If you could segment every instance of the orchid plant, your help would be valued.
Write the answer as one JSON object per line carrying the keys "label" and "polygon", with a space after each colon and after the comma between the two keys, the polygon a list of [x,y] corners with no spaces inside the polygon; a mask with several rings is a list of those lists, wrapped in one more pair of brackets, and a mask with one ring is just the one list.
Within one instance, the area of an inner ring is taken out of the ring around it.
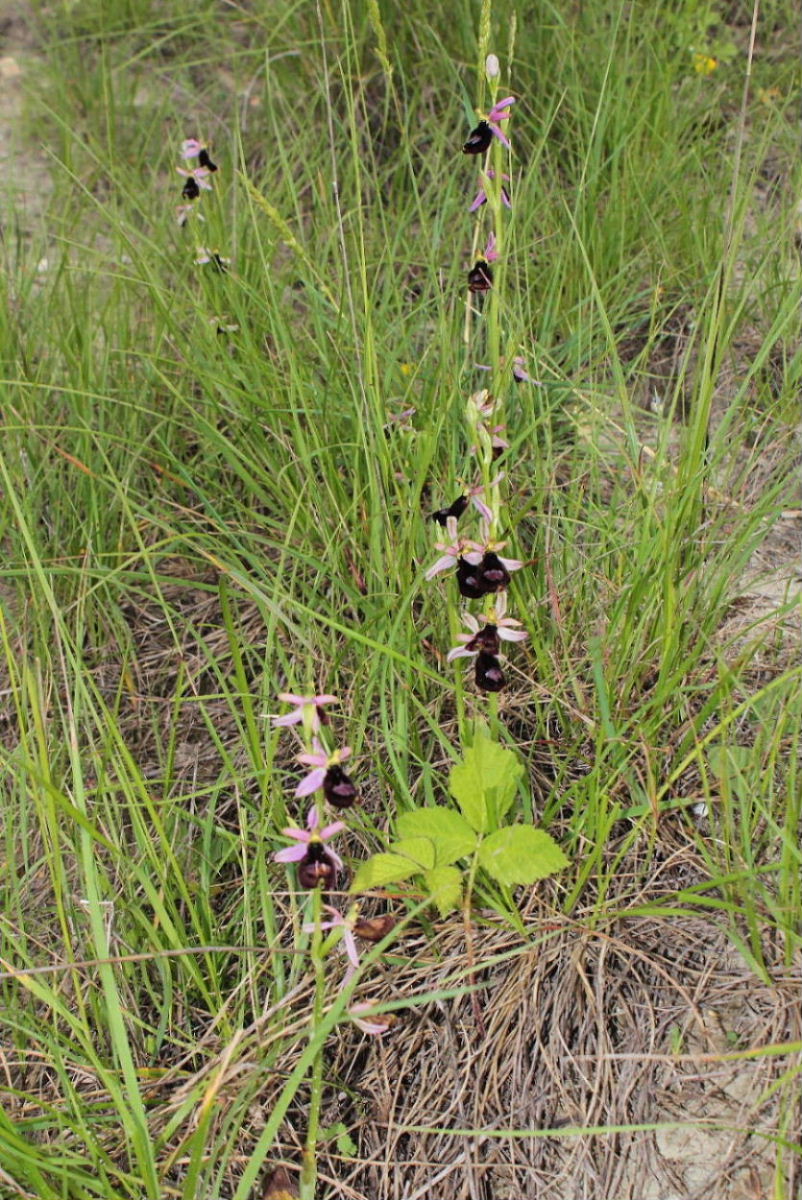
{"label": "orchid plant", "polygon": [[[182,229],[196,222],[205,222],[200,202],[203,192],[213,192],[212,178],[218,172],[218,166],[212,159],[206,144],[195,137],[188,137],[181,143],[180,158],[189,165],[176,167],[176,171],[184,180],[181,192],[181,201],[175,211],[176,221]],[[196,244],[194,262],[196,266],[210,265],[220,273],[225,273],[230,263],[230,259],[222,255],[219,250]],[[218,321],[218,331],[223,331],[226,327]]]}
{"label": "orchid plant", "polygon": [[[485,246],[467,273],[466,340],[470,363],[472,348],[483,342],[490,362],[473,364],[474,369],[489,372],[491,386],[472,392],[466,406],[466,452],[479,477],[464,485],[454,502],[430,514],[446,535],[433,543],[437,556],[423,574],[427,582],[449,573],[455,580],[445,595],[454,644],[446,657],[460,669],[460,659],[470,659],[477,696],[474,722],[467,721],[461,677],[456,682],[461,738],[466,747],[449,775],[449,791],[460,811],[440,806],[412,809],[396,820],[398,840],[360,865],[350,888],[354,893],[415,879],[442,914],[462,906],[467,914],[476,873],[481,871],[504,890],[548,876],[566,866],[565,856],[548,834],[527,824],[508,823],[524,773],[518,754],[500,743],[500,694],[508,687],[508,674],[502,662],[502,651],[528,639],[522,622],[507,611],[512,574],[524,570],[526,562],[506,554],[508,521],[505,493],[508,472],[495,466],[509,449],[503,415],[503,382],[532,383],[523,358],[515,355],[509,364],[500,352],[501,280],[493,269],[506,252],[509,218],[513,210],[512,145],[507,126],[518,98],[510,95],[496,99],[501,71],[497,56],[488,54],[483,85],[491,88],[491,108],[477,111],[478,122],[462,146],[466,156],[482,156],[477,192],[468,208],[476,223],[473,246]],[[470,536],[458,527],[478,514],[478,536]]]}
{"label": "orchid plant", "polygon": [[[330,724],[326,709],[339,701],[331,693],[307,694],[280,692],[279,700],[290,706],[288,712],[272,716],[273,727],[295,731],[303,747],[295,759],[309,770],[295,787],[294,796],[299,800],[314,797],[306,815],[305,828],[290,826],[281,831],[290,844],[272,855],[275,862],[294,869],[297,886],[308,895],[306,902],[308,920],[302,922],[301,930],[312,938],[309,949],[315,984],[310,1040],[324,1018],[329,978],[340,951],[345,951],[346,966],[338,984],[341,990],[350,984],[361,965],[357,937],[380,942],[393,928],[392,918],[361,918],[356,903],[344,914],[326,899],[339,888],[345,868],[342,858],[331,843],[348,827],[342,818],[324,825],[326,804],[340,811],[352,807],[359,798],[358,789],[340,765],[352,755],[350,746],[332,746],[323,731]],[[317,1150],[323,1094],[323,1047],[316,1054],[311,1073],[311,1088],[305,1148],[299,1182],[300,1200],[314,1200],[317,1176]],[[345,1017],[364,1033],[379,1037],[389,1029],[390,1019],[374,1013],[363,1003],[357,1003],[345,1010]]]}
{"label": "orchid plant", "polygon": [[[481,338],[490,361],[473,368],[490,372],[490,387],[474,391],[467,402],[465,453],[472,472],[452,502],[430,516],[446,534],[434,543],[437,556],[424,573],[427,582],[449,573],[454,579],[447,592],[453,644],[446,657],[455,667],[463,751],[449,773],[448,790],[456,805],[412,808],[395,820],[396,841],[358,866],[348,891],[353,895],[413,880],[419,888],[416,899],[435,905],[443,916],[462,906],[468,931],[472,891],[477,874],[484,874],[512,901],[511,888],[546,877],[567,865],[562,851],[546,832],[510,819],[523,782],[524,764],[500,739],[499,695],[509,684],[501,653],[529,637],[520,619],[508,614],[510,582],[528,564],[506,553],[509,527],[505,498],[508,470],[495,466],[508,450],[500,389],[504,381],[531,382],[523,361],[516,356],[508,366],[500,354],[500,287],[493,267],[506,252],[505,218],[513,211],[512,171],[502,157],[513,149],[506,126],[517,98],[508,95],[481,112],[462,149],[468,155],[483,157],[478,190],[468,209],[477,223],[473,246],[485,245],[467,275],[468,365]],[[392,916],[361,918],[356,898],[344,912],[331,901],[346,869],[332,842],[347,828],[342,818],[326,824],[325,807],[347,810],[359,799],[358,788],[342,765],[351,758],[351,746],[333,744],[326,708],[338,702],[334,695],[282,693],[278,697],[290,710],[273,718],[274,727],[293,730],[303,744],[296,758],[307,771],[294,790],[296,800],[313,799],[304,826],[282,830],[290,844],[274,853],[274,860],[294,870],[298,887],[310,894],[301,930],[311,938],[310,954],[316,982],[311,1036],[324,1015],[327,978],[336,951],[346,959],[339,987],[352,987],[360,969],[359,938],[380,942],[393,928]],[[313,1069],[309,1120],[300,1187],[301,1200],[312,1200],[322,1092],[322,1049]],[[349,1003],[345,1016],[364,1032],[376,1036],[385,1033],[390,1021],[359,1003]],[[210,166],[200,143],[184,143],[187,154],[194,150],[199,165],[183,173],[190,191],[204,188]],[[474,721],[466,720],[461,674],[465,658],[471,663],[477,695]],[[497,57],[487,55],[486,80],[495,96],[500,72]],[[472,535],[458,527],[461,520],[475,522]]]}

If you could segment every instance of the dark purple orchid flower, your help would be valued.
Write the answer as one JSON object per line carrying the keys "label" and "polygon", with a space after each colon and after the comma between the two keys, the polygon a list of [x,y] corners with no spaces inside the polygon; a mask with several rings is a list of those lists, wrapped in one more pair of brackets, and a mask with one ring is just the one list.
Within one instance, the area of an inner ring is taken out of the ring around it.
{"label": "dark purple orchid flower", "polygon": [[499,122],[509,119],[510,115],[509,109],[515,102],[515,97],[508,97],[497,102],[489,112],[483,117],[472,131],[463,146],[463,153],[475,155],[484,153],[489,149],[494,135],[506,148],[510,148],[510,143],[503,131]]}

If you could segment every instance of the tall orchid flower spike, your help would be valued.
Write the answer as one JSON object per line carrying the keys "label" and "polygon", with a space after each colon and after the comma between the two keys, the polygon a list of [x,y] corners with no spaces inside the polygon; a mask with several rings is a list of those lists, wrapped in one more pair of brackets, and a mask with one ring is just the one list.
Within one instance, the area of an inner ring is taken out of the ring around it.
{"label": "tall orchid flower spike", "polygon": [[305,696],[288,693],[278,693],[278,699],[294,706],[294,710],[282,716],[274,716],[270,719],[275,727],[285,727],[297,724],[307,724],[313,733],[318,732],[322,724],[326,723],[326,717],[323,709],[326,704],[338,703],[338,699],[335,695],[325,694],[310,696]]}
{"label": "tall orchid flower spike", "polygon": [[496,103],[487,115],[487,123],[492,133],[506,148],[510,149],[511,145],[498,122],[509,119],[510,115],[509,109],[516,101],[514,97],[507,97]]}

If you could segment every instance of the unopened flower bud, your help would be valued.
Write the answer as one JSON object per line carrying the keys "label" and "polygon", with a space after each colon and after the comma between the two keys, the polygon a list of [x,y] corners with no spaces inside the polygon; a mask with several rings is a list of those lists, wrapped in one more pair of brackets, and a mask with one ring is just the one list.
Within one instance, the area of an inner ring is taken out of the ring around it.
{"label": "unopened flower bud", "polygon": [[486,75],[489,82],[491,82],[499,77],[500,73],[500,64],[497,55],[492,53],[487,55],[486,62]]}

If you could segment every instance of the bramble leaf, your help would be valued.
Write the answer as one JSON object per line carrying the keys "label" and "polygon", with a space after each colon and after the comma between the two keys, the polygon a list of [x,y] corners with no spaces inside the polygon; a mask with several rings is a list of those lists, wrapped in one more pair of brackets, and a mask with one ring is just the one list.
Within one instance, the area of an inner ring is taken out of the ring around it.
{"label": "bramble leaf", "polygon": [[462,897],[462,875],[458,868],[451,866],[440,866],[426,873],[424,877],[424,884],[430,894],[432,901],[437,907],[442,917],[459,908]]}
{"label": "bramble leaf", "polygon": [[550,876],[568,865],[568,861],[561,848],[547,832],[525,825],[515,825],[506,827],[491,834],[481,843],[478,853],[478,862],[493,878],[503,885],[530,884],[537,880]]}
{"label": "bramble leaf", "polygon": [[436,858],[435,846],[428,836],[412,836],[390,845],[389,850],[391,854],[401,855],[418,864],[418,870],[429,870],[435,866]]}
{"label": "bramble leaf", "polygon": [[396,828],[400,835],[408,837],[421,836],[430,839],[435,848],[435,862],[438,867],[450,864],[472,853],[476,845],[476,835],[462,816],[451,809],[437,808],[420,808],[403,814],[397,819]]}
{"label": "bramble leaf", "polygon": [[353,894],[394,883],[401,882],[416,874],[420,874],[424,868],[407,857],[390,853],[377,853],[359,866],[349,889]]}
{"label": "bramble leaf", "polygon": [[482,734],[477,734],[472,746],[465,752],[463,761],[452,768],[449,779],[449,790],[459,804],[466,819],[477,832],[485,833],[497,827],[512,805],[518,781],[523,772],[523,766],[515,753]]}

